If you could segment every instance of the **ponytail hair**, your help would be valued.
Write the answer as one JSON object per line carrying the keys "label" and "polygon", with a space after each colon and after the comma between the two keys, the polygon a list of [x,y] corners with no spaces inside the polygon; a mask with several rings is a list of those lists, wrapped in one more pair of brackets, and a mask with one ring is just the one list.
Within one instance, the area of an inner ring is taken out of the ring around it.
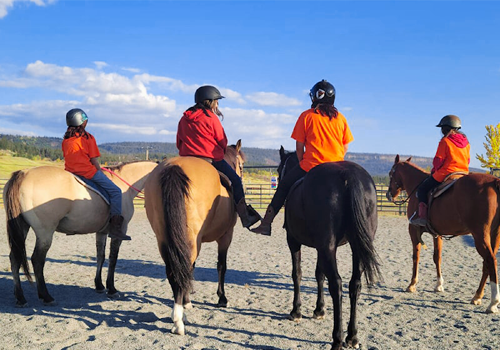
{"label": "ponytail hair", "polygon": [[222,113],[217,106],[216,100],[205,100],[202,102],[200,102],[189,108],[188,111],[192,111],[193,112],[198,110],[201,109],[207,117],[211,117],[211,115],[207,112],[209,111],[213,112],[222,119],[223,121],[224,117]]}

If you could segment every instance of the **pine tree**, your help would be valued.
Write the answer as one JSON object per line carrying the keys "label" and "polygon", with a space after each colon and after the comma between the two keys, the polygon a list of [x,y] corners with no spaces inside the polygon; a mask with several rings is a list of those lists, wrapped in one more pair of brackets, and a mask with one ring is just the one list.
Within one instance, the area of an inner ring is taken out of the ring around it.
{"label": "pine tree", "polygon": [[486,151],[486,156],[482,155],[476,154],[476,158],[480,161],[482,168],[500,168],[500,123],[497,125],[487,125],[486,127],[487,133],[485,137],[486,141],[483,144]]}

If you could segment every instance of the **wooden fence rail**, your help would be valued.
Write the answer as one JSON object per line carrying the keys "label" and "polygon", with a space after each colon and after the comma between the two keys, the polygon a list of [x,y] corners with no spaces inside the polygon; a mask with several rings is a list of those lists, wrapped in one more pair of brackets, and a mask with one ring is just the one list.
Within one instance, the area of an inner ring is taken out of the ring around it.
{"label": "wooden fence rail", "polygon": [[[253,207],[257,209],[265,209],[270,202],[275,191],[270,184],[244,184],[245,190],[245,194],[248,204],[252,204]],[[397,206],[387,201],[385,194],[387,190],[387,186],[381,185],[376,185],[377,189],[377,206],[379,211],[402,215],[406,215],[406,204]],[[3,189],[8,179],[0,179],[0,205],[3,206]],[[134,198],[134,206],[138,208],[144,206],[144,200],[139,198]]]}

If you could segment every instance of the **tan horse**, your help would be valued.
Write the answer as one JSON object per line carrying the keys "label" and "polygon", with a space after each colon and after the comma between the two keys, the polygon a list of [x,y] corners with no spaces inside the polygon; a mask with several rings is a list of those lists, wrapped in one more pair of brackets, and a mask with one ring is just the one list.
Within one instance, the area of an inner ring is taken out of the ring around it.
{"label": "tan horse", "polygon": [[[25,242],[30,226],[34,230],[36,237],[36,244],[31,258],[35,274],[39,298],[46,304],[54,304],[54,299],[47,291],[43,271],[47,253],[51,245],[54,231],[70,234],[84,234],[96,232],[97,258],[97,269],[95,279],[96,291],[105,292],[101,277],[102,268],[105,258],[105,250],[108,226],[109,207],[102,197],[79,182],[74,175],[58,167],[44,166],[15,172],[5,186],[3,195],[7,221],[7,231],[11,249],[10,258],[15,289],[16,305],[24,307],[27,303],[21,287],[19,271],[22,266],[27,278],[31,281],[27,258]],[[134,213],[133,199],[143,187],[147,177],[157,164],[152,161],[129,163],[110,168],[114,174],[105,173],[122,191],[122,214],[124,218],[123,229],[126,233],[128,223]],[[116,239],[111,239],[110,260],[106,285],[109,297],[116,297],[118,293],[114,285],[114,273],[121,241]]]}
{"label": "tan horse", "polygon": [[[442,240],[441,235],[448,235],[455,236],[472,234],[476,249],[483,259],[482,275],[479,286],[472,300],[473,304],[480,305],[483,297],[486,282],[489,276],[491,292],[491,301],[486,311],[490,313],[498,312],[497,306],[500,302],[500,296],[498,282],[496,254],[500,244],[500,179],[488,174],[472,173],[458,179],[453,186],[441,195],[433,200],[429,210],[429,221],[433,228],[439,235],[434,238],[434,261],[436,265],[438,282],[435,291],[443,291],[443,279],[441,273],[441,260]],[[403,189],[409,194],[408,218],[414,213],[418,206],[418,200],[415,193],[418,187],[430,174],[412,163],[411,158],[401,162],[398,154],[389,175],[391,181],[386,195],[389,201],[394,201]],[[411,282],[407,290],[415,293],[418,280],[418,268],[421,245],[421,236],[423,232],[429,232],[428,228],[424,228],[419,226],[409,225],[409,231],[413,247],[413,273]]]}
{"label": "tan horse", "polygon": [[[199,254],[203,242],[218,241],[218,260],[217,267],[219,279],[217,294],[219,298],[217,306],[222,307],[228,306],[224,290],[224,280],[226,269],[227,252],[233,236],[233,230],[237,217],[232,196],[221,183],[219,173],[210,163],[203,159],[192,157],[176,157],[162,163],[150,174],[145,186],[146,206],[147,215],[156,236],[160,253],[166,265],[167,276],[174,295],[174,303],[172,317],[174,324],[173,333],[184,334],[184,307],[189,308],[191,305],[189,299],[194,263]],[[240,176],[243,162],[240,140],[237,145],[228,147],[225,160],[234,167]]]}

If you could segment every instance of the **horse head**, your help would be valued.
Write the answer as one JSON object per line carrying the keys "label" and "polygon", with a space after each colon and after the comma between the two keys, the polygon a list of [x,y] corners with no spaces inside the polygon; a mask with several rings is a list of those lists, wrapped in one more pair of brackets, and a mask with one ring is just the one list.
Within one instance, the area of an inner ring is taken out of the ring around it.
{"label": "horse head", "polygon": [[411,161],[411,157],[404,161],[400,161],[399,155],[396,155],[394,163],[389,173],[389,184],[388,189],[386,193],[386,198],[391,202],[395,202],[396,198],[400,195],[401,191],[406,190],[404,184],[403,177],[401,173],[401,167],[404,163],[408,163]]}
{"label": "horse head", "polygon": [[243,166],[246,160],[246,155],[241,149],[241,139],[239,139],[235,145],[231,145],[227,147],[226,152],[224,158],[229,165],[235,170],[239,177],[242,177],[243,173]]}
{"label": "horse head", "polygon": [[285,173],[299,163],[296,153],[297,152],[289,152],[285,151],[284,147],[282,145],[279,152],[280,154],[280,162],[277,170],[278,174],[278,180],[280,180],[285,174]]}

